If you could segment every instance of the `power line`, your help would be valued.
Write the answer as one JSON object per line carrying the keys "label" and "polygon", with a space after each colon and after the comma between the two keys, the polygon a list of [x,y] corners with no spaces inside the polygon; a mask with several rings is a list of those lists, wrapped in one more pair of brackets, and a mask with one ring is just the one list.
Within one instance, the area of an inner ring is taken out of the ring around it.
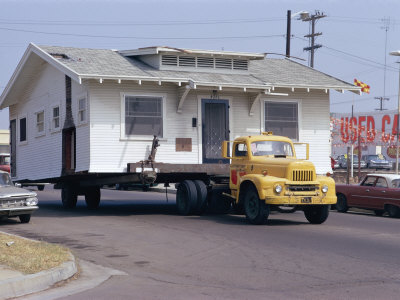
{"label": "power line", "polygon": [[261,38],[284,37],[284,34],[266,35],[242,36],[231,36],[209,37],[164,37],[130,36],[112,36],[100,35],[78,34],[71,33],[51,32],[39,31],[20,29],[16,29],[10,28],[0,27],[0,30],[19,32],[24,32],[41,34],[50,35],[71,36],[82,37],[101,38],[116,39],[127,39],[150,40],[207,40],[230,39],[244,39]]}
{"label": "power line", "polygon": [[[350,99],[352,100],[347,100],[340,102],[332,103],[329,105],[331,105],[348,104],[354,101],[355,102],[366,101],[370,100],[374,100],[376,98],[374,97],[366,97],[368,98],[354,99],[356,100]],[[394,97],[398,95],[396,94],[394,95],[390,95],[387,97]]]}

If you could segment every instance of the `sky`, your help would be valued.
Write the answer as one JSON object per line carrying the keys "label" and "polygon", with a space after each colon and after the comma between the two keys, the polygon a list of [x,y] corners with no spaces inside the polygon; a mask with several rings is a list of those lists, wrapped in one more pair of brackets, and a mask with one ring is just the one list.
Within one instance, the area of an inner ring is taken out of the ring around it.
{"label": "sky", "polygon": [[[300,11],[306,11],[314,15],[317,10],[327,16],[318,20],[316,24],[316,32],[322,33],[315,42],[322,45],[315,53],[314,68],[328,74],[351,83],[356,78],[370,86],[370,94],[356,95],[349,92],[342,93],[331,91],[331,112],[343,113],[350,112],[353,104],[355,112],[370,112],[379,108],[380,102],[374,97],[389,97],[383,104],[384,109],[397,109],[399,85],[399,65],[400,57],[390,56],[388,52],[400,50],[400,0],[371,1],[313,0],[304,1],[294,0],[252,0],[240,1],[218,0],[43,0],[0,0],[0,94],[4,90],[23,54],[30,42],[40,45],[49,45],[123,50],[151,46],[167,46],[181,48],[286,54],[286,22],[287,10],[291,10],[293,14]],[[291,55],[304,60],[296,60],[306,65],[309,61],[309,53],[302,49],[308,45],[309,22],[304,22],[294,17],[292,21]],[[3,109],[0,113],[0,129],[8,129],[8,109]],[[268,53],[268,57],[283,57]]]}

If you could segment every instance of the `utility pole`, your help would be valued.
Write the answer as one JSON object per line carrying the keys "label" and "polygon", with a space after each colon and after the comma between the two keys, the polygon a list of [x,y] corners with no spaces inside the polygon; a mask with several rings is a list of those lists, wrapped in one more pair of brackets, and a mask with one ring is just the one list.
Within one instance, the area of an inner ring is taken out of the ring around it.
{"label": "utility pole", "polygon": [[290,58],[290,48],[291,30],[291,10],[288,10],[287,13],[287,26],[286,43],[286,57],[289,58]]}
{"label": "utility pole", "polygon": [[374,97],[374,99],[376,99],[380,101],[380,107],[381,108],[375,109],[380,111],[387,110],[383,108],[383,101],[385,100],[389,100],[391,99],[386,97],[382,96],[384,97]]}
{"label": "utility pole", "polygon": [[314,57],[315,49],[322,47],[323,46],[319,44],[315,44],[315,37],[323,34],[320,32],[316,33],[315,30],[315,24],[317,20],[326,17],[323,12],[316,11],[316,13],[307,18],[304,18],[303,21],[306,21],[311,22],[311,32],[310,34],[303,36],[309,38],[310,43],[309,41],[310,46],[308,47],[303,48],[304,51],[310,51],[310,67],[314,69]]}

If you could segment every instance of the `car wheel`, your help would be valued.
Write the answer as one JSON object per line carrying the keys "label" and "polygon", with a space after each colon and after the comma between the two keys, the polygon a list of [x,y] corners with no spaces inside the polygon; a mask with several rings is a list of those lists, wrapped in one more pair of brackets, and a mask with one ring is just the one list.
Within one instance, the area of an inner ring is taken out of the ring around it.
{"label": "car wheel", "polygon": [[311,205],[313,206],[308,206],[304,207],[304,213],[307,220],[312,224],[321,224],[325,222],[329,215],[329,213],[330,205]]}
{"label": "car wheel", "polygon": [[342,194],[338,194],[337,197],[336,209],[339,213],[340,212],[344,213],[348,211],[347,201],[346,197]]}
{"label": "car wheel", "polygon": [[29,223],[30,221],[31,215],[29,214],[25,214],[23,215],[19,215],[20,222],[23,223]]}
{"label": "car wheel", "polygon": [[392,205],[388,205],[386,208],[386,210],[388,213],[390,217],[396,218],[400,216],[400,211],[399,207]]}
{"label": "car wheel", "polygon": [[244,204],[245,214],[248,221],[252,224],[261,225],[266,223],[270,212],[270,206],[265,203],[265,201],[260,201],[257,190],[253,187],[249,187],[245,192],[244,200]]}

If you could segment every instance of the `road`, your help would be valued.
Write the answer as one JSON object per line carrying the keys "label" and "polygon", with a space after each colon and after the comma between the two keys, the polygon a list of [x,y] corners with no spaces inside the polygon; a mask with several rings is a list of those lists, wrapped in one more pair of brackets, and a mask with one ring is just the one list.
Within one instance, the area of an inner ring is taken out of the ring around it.
{"label": "road", "polygon": [[377,217],[367,213],[352,213],[342,214],[333,211],[325,224],[313,226],[307,222],[302,212],[291,214],[272,213],[266,226],[249,225],[243,216],[230,215],[180,216],[176,214],[174,196],[170,194],[168,203],[162,193],[103,190],[101,207],[95,211],[87,211],[83,200],[78,201],[77,209],[68,211],[61,208],[60,191],[47,188],[42,192],[38,192],[41,207],[32,218],[30,224],[21,224],[14,219],[0,223],[0,230],[27,237],[65,245],[71,249],[78,258],[100,265],[126,272],[128,276],[114,276],[96,288],[61,299],[273,299],[398,299],[400,292],[400,220],[387,217]]}

